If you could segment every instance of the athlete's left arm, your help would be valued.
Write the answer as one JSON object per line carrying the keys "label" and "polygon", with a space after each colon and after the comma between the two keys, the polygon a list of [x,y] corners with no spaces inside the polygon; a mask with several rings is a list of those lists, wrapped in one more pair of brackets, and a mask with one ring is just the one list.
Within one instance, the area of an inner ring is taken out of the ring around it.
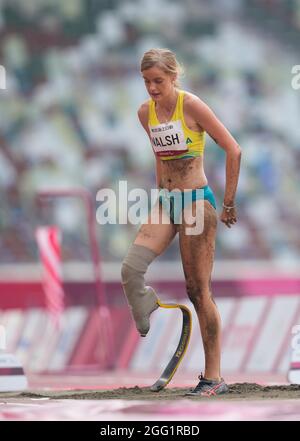
{"label": "athlete's left arm", "polygon": [[[209,107],[200,99],[191,97],[188,101],[187,111],[192,116],[202,129],[206,131],[222,149],[224,149],[226,153],[226,181],[224,199],[224,204],[227,206],[234,206],[235,198],[239,175],[241,156],[241,149],[237,142],[234,138]],[[228,213],[224,209],[220,219],[229,227],[236,222],[236,211],[231,209]]]}

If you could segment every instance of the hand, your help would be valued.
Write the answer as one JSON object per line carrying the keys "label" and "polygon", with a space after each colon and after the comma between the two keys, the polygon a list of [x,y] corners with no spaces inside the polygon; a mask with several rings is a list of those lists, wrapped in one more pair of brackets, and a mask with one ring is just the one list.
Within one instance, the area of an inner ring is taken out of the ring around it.
{"label": "hand", "polygon": [[222,222],[229,228],[237,222],[237,217],[236,210],[235,208],[227,209],[223,207],[223,209],[220,218],[221,222]]}

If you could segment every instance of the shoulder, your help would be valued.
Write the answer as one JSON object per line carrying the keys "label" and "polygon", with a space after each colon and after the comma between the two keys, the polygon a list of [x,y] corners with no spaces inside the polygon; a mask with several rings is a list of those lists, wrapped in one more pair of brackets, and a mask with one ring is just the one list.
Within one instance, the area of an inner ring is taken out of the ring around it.
{"label": "shoulder", "polygon": [[150,100],[148,100],[143,103],[142,103],[137,112],[139,118],[141,122],[146,122],[148,121],[149,109],[149,104]]}
{"label": "shoulder", "polygon": [[137,112],[138,116],[140,122],[143,127],[147,132],[149,134],[148,124],[149,118],[149,106],[150,100],[145,101],[147,102],[142,103]]}
{"label": "shoulder", "polygon": [[184,96],[183,100],[184,110],[189,113],[204,111],[208,108],[207,104],[197,96],[195,94],[185,91],[184,92]]}

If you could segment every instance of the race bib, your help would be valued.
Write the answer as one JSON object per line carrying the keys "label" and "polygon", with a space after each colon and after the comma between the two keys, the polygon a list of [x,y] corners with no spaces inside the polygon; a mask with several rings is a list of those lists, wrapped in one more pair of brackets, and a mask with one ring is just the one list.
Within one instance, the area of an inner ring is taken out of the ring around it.
{"label": "race bib", "polygon": [[177,155],[188,151],[185,140],[184,133],[182,126],[182,122],[179,120],[177,121],[171,121],[166,124],[160,124],[156,126],[149,126],[151,141],[152,146],[154,151],[157,156],[168,156]]}

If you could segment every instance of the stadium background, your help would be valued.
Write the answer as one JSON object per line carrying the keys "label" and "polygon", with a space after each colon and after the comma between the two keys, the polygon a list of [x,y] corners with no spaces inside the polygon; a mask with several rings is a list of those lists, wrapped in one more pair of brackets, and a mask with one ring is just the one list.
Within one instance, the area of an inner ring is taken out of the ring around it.
{"label": "stadium background", "polygon": [[[2,0],[0,5],[1,63],[6,69],[6,89],[0,91],[0,189],[1,193],[0,240],[0,322],[6,329],[8,349],[19,357],[32,381],[37,381],[36,373],[129,372],[144,375],[161,370],[176,344],[180,317],[159,311],[153,318],[152,332],[145,341],[140,342],[130,317],[120,284],[120,263],[137,230],[135,225],[97,225],[97,241],[101,255],[100,274],[111,315],[113,345],[109,347],[106,327],[99,324],[99,298],[92,270],[87,215],[81,200],[69,197],[42,202],[36,195],[42,190],[83,188],[90,192],[96,216],[96,193],[101,188],[117,189],[119,180],[127,180],[129,188],[153,188],[155,183],[153,154],[146,136],[137,119],[137,107],[148,97],[139,72],[139,62],[143,52],[152,47],[167,47],[175,51],[186,72],[181,86],[198,95],[210,106],[239,142],[244,152],[237,198],[239,221],[231,230],[219,225],[213,288],[223,319],[223,358],[224,372],[250,377],[255,374],[278,375],[284,379],[289,365],[291,329],[294,324],[300,323],[300,237],[299,233],[300,91],[292,88],[292,67],[299,64],[300,0],[198,0],[177,1],[157,0],[73,0],[62,2],[55,0]],[[65,301],[62,330],[55,331],[48,316],[41,280],[42,272],[35,236],[37,225],[56,224],[61,230]],[[150,269],[148,279],[163,299],[187,301],[177,243],[172,245]],[[224,188],[225,155],[207,135],[205,165],[209,183],[215,192],[220,211]],[[179,372],[191,384],[203,364],[203,355],[198,348],[200,338],[196,321],[191,345]],[[118,384],[126,381],[121,374]]]}

